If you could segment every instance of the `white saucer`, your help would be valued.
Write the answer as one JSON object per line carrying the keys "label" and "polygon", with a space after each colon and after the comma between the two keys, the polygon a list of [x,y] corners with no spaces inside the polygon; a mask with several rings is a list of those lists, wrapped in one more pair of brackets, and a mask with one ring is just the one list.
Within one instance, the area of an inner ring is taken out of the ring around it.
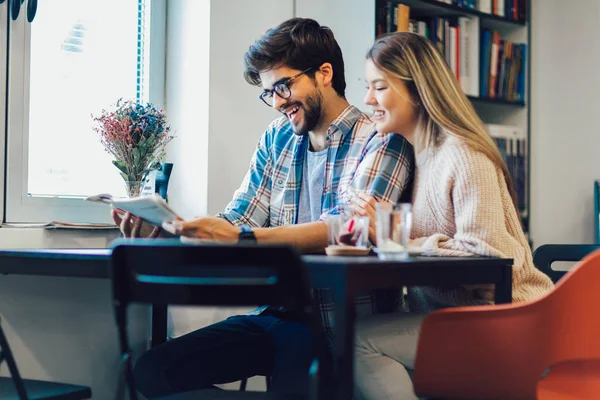
{"label": "white saucer", "polygon": [[415,247],[411,247],[407,249],[409,256],[419,256],[424,254],[424,252],[422,249]]}
{"label": "white saucer", "polygon": [[[424,254],[424,251],[422,249],[415,247],[410,247],[406,249],[406,251],[407,255],[411,257],[419,256]],[[372,250],[379,255],[387,256],[392,257],[396,254],[402,254],[402,252],[398,251],[384,251],[376,247]]]}

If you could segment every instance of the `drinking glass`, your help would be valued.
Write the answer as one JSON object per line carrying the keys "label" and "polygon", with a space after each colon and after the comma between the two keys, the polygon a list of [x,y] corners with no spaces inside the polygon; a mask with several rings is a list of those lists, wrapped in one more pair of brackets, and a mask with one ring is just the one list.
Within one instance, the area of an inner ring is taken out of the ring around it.
{"label": "drinking glass", "polygon": [[334,246],[341,245],[352,246],[362,248],[367,248],[368,246],[369,222],[370,220],[368,216],[349,216],[342,214],[337,215],[329,215],[324,220],[327,226],[328,234],[328,246]]}
{"label": "drinking glass", "polygon": [[409,242],[412,223],[412,209],[410,203],[402,203],[394,207],[388,203],[378,203],[376,206],[376,227],[377,249],[378,257],[383,260],[394,260],[405,259],[408,255],[407,246]]}

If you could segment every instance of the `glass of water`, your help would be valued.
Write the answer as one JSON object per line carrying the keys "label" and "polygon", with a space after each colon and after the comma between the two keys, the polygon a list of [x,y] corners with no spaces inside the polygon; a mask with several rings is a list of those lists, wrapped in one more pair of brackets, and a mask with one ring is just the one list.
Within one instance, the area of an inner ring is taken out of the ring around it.
{"label": "glass of water", "polygon": [[378,257],[383,260],[398,260],[407,258],[408,255],[407,246],[409,242],[412,224],[412,209],[410,203],[401,203],[395,207],[388,203],[378,203],[376,206],[376,223],[377,251]]}

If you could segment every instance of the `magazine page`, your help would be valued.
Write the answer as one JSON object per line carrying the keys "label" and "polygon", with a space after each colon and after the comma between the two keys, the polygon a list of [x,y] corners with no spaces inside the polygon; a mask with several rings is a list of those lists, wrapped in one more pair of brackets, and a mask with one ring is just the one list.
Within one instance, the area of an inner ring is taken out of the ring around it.
{"label": "magazine page", "polygon": [[100,194],[86,198],[87,201],[109,204],[113,207],[130,213],[145,220],[153,225],[160,226],[165,222],[171,222],[179,218],[179,217],[158,194],[133,198],[115,199],[109,194]]}

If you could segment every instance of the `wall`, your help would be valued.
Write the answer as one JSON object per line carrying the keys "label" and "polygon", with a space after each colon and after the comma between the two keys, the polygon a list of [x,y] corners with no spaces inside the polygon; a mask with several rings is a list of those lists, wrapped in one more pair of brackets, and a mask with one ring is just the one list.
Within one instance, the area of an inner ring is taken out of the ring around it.
{"label": "wall", "polygon": [[[113,397],[116,386],[119,361],[119,350],[112,306],[110,283],[108,279],[98,279],[5,275],[0,275],[0,318],[20,371],[24,378],[59,381],[92,386],[94,399],[109,399]],[[76,248],[80,247],[103,248],[117,235],[117,231],[88,232],[76,231],[51,231],[40,229],[20,229],[0,228],[0,248]],[[148,307],[133,307],[130,311],[130,330],[133,346],[139,351],[145,347],[149,329]],[[5,364],[0,370],[3,376],[8,375]]]}
{"label": "wall", "polygon": [[296,4],[296,16],[301,17],[307,17],[315,19],[322,25],[328,26],[332,31],[341,48],[344,60],[345,76],[347,85],[346,96],[349,102],[367,112],[371,112],[371,107],[365,105],[363,100],[366,94],[365,71],[365,57],[375,38],[375,0],[298,0]]}
{"label": "wall", "polygon": [[[172,205],[184,217],[215,214],[223,209],[242,180],[259,137],[268,125],[277,115],[258,100],[259,89],[248,85],[243,78],[243,55],[253,41],[268,29],[293,15],[292,0],[207,1],[181,0],[168,2],[167,31],[166,108],[172,126],[177,136],[168,149],[167,159],[175,163],[169,194]],[[261,17],[248,18],[249,14]]]}
{"label": "wall", "polygon": [[532,72],[531,191],[531,232],[535,247],[547,243],[591,243],[593,239],[593,180],[600,178],[600,158],[597,153],[600,146],[597,117],[600,106],[600,99],[597,94],[600,87],[600,76],[597,71],[600,60],[600,47],[594,44],[600,22],[600,0],[583,0],[567,2],[560,0],[532,0]]}
{"label": "wall", "polygon": [[267,107],[257,98],[261,89],[248,85],[243,78],[243,56],[250,45],[268,29],[293,16],[293,0],[231,0],[227,1],[211,0],[210,62],[209,143],[208,172],[208,214],[214,214],[222,210],[231,199],[233,193],[239,186],[249,166],[250,160],[259,138],[272,120],[278,117],[278,113]]}
{"label": "wall", "polygon": [[167,2],[167,22],[166,79],[165,108],[172,128],[176,137],[167,148],[167,161],[173,162],[174,166],[169,185],[169,197],[171,205],[184,219],[207,213],[208,153],[209,89],[209,68],[210,2],[191,0],[178,0]]}

